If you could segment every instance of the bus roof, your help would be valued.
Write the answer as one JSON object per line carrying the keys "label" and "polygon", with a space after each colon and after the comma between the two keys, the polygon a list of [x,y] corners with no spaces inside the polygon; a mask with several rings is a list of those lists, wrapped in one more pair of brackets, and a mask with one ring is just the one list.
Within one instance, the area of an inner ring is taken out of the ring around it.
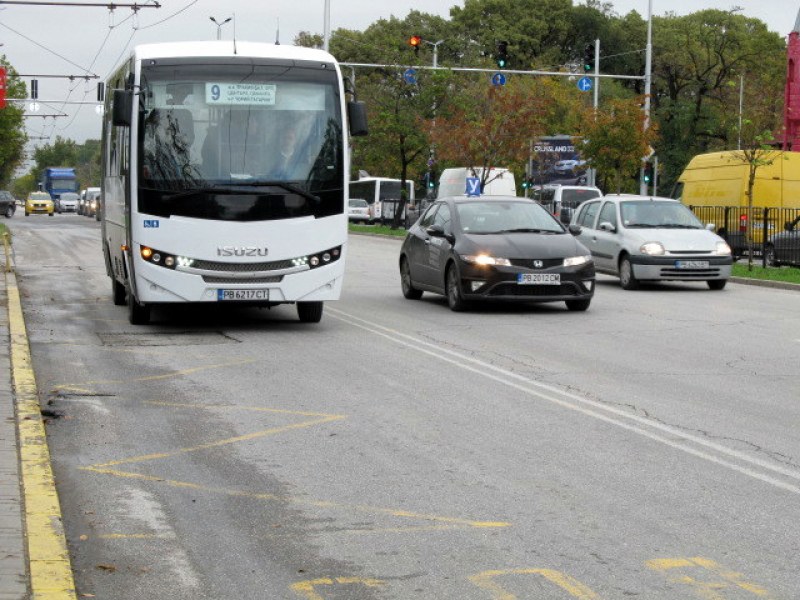
{"label": "bus roof", "polygon": [[335,62],[334,56],[321,50],[289,45],[279,45],[261,42],[235,41],[223,40],[221,41],[206,41],[172,42],[139,45],[134,48],[134,57],[141,60],[161,58],[202,57],[244,57],[277,58],[301,60],[315,60],[325,62]]}

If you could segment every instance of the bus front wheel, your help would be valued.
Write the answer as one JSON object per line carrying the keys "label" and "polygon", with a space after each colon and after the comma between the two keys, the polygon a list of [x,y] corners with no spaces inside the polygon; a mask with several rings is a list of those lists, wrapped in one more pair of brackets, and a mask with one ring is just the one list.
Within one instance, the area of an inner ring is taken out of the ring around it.
{"label": "bus front wheel", "polygon": [[318,323],[321,319],[323,311],[323,302],[319,301],[314,302],[297,302],[297,312],[300,321],[306,323]]}
{"label": "bus front wheel", "polygon": [[139,303],[135,298],[132,290],[128,289],[127,292],[127,301],[129,322],[134,325],[145,325],[149,323],[150,319],[150,307]]}

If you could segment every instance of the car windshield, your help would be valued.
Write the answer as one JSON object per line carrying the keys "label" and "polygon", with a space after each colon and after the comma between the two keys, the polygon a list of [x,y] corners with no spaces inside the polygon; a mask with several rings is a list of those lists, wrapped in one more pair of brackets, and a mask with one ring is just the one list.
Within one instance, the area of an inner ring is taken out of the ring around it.
{"label": "car windshield", "polygon": [[703,225],[687,207],[677,202],[663,202],[646,200],[638,201],[624,202],[620,204],[620,210],[622,222],[626,228],[665,228],[688,229],[703,229]]}
{"label": "car windshield", "polygon": [[30,194],[30,199],[35,200],[49,200],[51,199],[50,195],[45,192],[35,192]]}
{"label": "car windshield", "polygon": [[545,210],[537,203],[530,201],[507,201],[495,199],[483,201],[478,201],[455,204],[461,229],[464,233],[477,234],[516,233],[564,233],[563,227]]}
{"label": "car windshield", "polygon": [[350,199],[349,202],[349,206],[355,208],[364,208],[368,207],[368,202],[367,204],[366,200],[360,199]]}

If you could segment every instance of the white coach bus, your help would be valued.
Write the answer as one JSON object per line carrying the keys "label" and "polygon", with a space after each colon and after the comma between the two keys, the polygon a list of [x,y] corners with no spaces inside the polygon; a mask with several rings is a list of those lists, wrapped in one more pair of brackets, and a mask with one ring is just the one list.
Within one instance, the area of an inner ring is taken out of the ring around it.
{"label": "white coach bus", "polygon": [[161,304],[214,302],[268,306],[295,302],[300,321],[319,322],[325,301],[340,298],[346,251],[349,166],[348,135],[366,135],[366,117],[363,104],[347,98],[340,68],[333,56],[320,50],[260,43],[218,41],[140,45],[109,79],[103,133],[103,175],[102,238],[107,271],[111,279],[114,304],[128,306],[129,321],[134,324],[148,323],[152,306]]}

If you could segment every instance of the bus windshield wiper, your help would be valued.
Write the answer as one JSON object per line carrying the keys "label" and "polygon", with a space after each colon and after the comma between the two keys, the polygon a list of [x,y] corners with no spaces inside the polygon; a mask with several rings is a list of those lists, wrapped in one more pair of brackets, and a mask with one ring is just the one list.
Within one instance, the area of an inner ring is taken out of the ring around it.
{"label": "bus windshield wiper", "polygon": [[320,198],[294,185],[280,181],[270,181],[268,182],[239,183],[231,185],[203,187],[187,190],[166,196],[164,199],[170,201],[193,196],[199,194],[226,193],[243,194],[247,194],[258,191],[251,188],[259,188],[278,187],[301,196],[317,204],[320,202]]}
{"label": "bus windshield wiper", "polygon": [[253,188],[268,187],[273,186],[280,187],[285,190],[299,195],[318,204],[321,201],[319,197],[311,193],[304,190],[298,186],[288,182],[279,180],[267,181],[262,181],[253,181],[237,182],[235,186],[249,187]]}

